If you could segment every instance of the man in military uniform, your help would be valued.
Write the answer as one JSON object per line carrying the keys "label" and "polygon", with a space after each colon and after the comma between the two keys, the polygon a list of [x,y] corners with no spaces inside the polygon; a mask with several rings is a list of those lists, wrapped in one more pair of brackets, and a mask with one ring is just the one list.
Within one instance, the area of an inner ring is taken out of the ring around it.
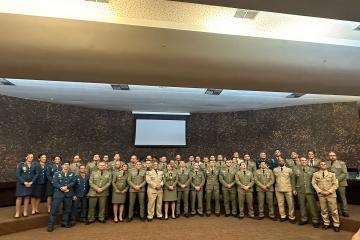
{"label": "man in military uniform", "polygon": [[259,219],[263,219],[264,217],[264,205],[265,199],[266,197],[266,202],[268,206],[269,212],[269,218],[273,220],[276,220],[274,213],[274,206],[273,197],[274,187],[273,187],[275,180],[274,175],[271,169],[269,169],[265,161],[262,161],[259,166],[261,168],[256,171],[254,179],[256,186],[257,195],[259,212]]}
{"label": "man in military uniform", "polygon": [[[236,192],[235,183],[236,185],[235,179],[236,169],[232,168],[232,160],[229,159],[225,161],[225,167],[220,170],[219,180],[222,185],[223,201],[224,201],[225,209],[225,216],[228,217],[231,213],[235,218],[237,213],[236,198]],[[230,201],[232,206],[230,210],[230,208]]]}
{"label": "man in military uniform", "polygon": [[225,167],[225,163],[222,155],[217,155],[216,163],[216,167],[220,170],[222,170],[223,167]]}
{"label": "man in military uniform", "polygon": [[108,163],[108,170],[112,172],[114,171],[114,168],[115,162],[120,161],[120,168],[122,168],[122,165],[125,163],[121,161],[121,157],[119,153],[115,153],[113,159],[113,160]]}
{"label": "man in military uniform", "polygon": [[335,175],[338,180],[338,187],[337,191],[338,201],[340,204],[340,208],[341,212],[344,217],[349,217],[349,213],[347,201],[346,196],[346,186],[348,186],[347,181],[348,175],[347,168],[345,162],[338,160],[337,159],[336,153],[332,151],[331,150],[328,154],[329,162],[327,162],[327,167],[331,172],[335,173]]}
{"label": "man in military uniform", "polygon": [[186,164],[187,169],[190,171],[192,171],[193,167],[194,159],[195,159],[193,155],[190,155],[188,158],[188,162]]}
{"label": "man in military uniform", "polygon": [[248,213],[250,218],[254,218],[253,201],[253,188],[254,182],[253,173],[249,170],[247,170],[247,166],[245,162],[241,162],[243,163],[240,163],[240,170],[236,173],[235,177],[235,181],[237,185],[238,198],[239,208],[239,217],[240,219],[244,218],[244,205],[245,201],[246,201],[248,208]]}
{"label": "man in military uniform", "polygon": [[160,160],[159,165],[159,170],[164,172],[165,170],[166,172],[167,158],[166,156],[161,156],[159,160]]}
{"label": "man in military uniform", "polygon": [[81,164],[79,167],[78,173],[75,177],[74,194],[73,198],[72,217],[72,222],[74,223],[76,219],[77,215],[78,208],[80,208],[80,222],[86,222],[88,206],[88,199],[87,195],[90,189],[89,182],[90,177],[89,174],[86,174],[86,166]]}
{"label": "man in military uniform", "polygon": [[181,155],[177,154],[175,157],[175,166],[174,170],[178,168],[179,167],[179,163],[182,158]]}
{"label": "man in military uniform", "polygon": [[176,213],[177,217],[180,216],[180,211],[181,201],[183,202],[184,212],[185,217],[189,217],[188,206],[189,208],[189,186],[191,181],[191,177],[190,172],[187,168],[184,160],[180,160],[179,164],[179,168],[177,169],[178,177],[177,199],[176,208]]}
{"label": "man in military uniform", "polygon": [[[193,167],[193,171],[191,175],[191,215],[193,215],[193,216],[197,213],[201,216],[203,216],[203,187],[205,183],[205,177],[202,171],[200,171],[199,163],[198,162],[194,162]],[[197,201],[197,212],[196,209],[196,199]]]}
{"label": "man in military uniform", "polygon": [[286,161],[285,165],[293,170],[298,166],[300,166],[300,161],[297,153],[293,151],[292,153],[291,151],[290,159],[286,159]]}
{"label": "man in military uniform", "polygon": [[285,202],[285,198],[288,206],[289,215],[288,217],[291,223],[295,224],[296,222],[294,212],[295,212],[294,208],[294,204],[293,193],[295,191],[294,176],[292,169],[285,166],[285,161],[281,156],[278,160],[278,164],[279,166],[274,169],[273,172],[274,173],[276,182],[275,187],[275,192],[278,204],[280,216],[280,222],[286,221]]}
{"label": "man in military uniform", "polygon": [[105,224],[105,211],[107,199],[109,195],[109,188],[112,182],[112,176],[110,172],[106,170],[106,163],[103,161],[99,161],[97,165],[98,170],[91,173],[89,181],[90,189],[88,194],[89,198],[89,204],[88,219],[87,224],[92,224],[95,220],[95,211],[97,203],[99,203],[98,221]]}
{"label": "man in military uniform", "polygon": [[86,168],[86,172],[91,175],[92,172],[97,170],[98,168],[97,169],[97,164],[100,160],[100,156],[99,154],[95,154],[93,155],[93,159],[92,161],[87,163]]}
{"label": "man in military uniform", "polygon": [[327,230],[330,226],[329,213],[328,211],[330,210],[332,219],[333,221],[334,231],[339,232],[340,230],[340,224],[338,211],[336,197],[336,190],[338,187],[338,181],[334,173],[327,171],[327,165],[325,161],[320,161],[319,168],[320,170],[314,173],[312,179],[312,184],[314,188],[318,195],[321,209],[321,214],[324,224],[323,228]]}
{"label": "man in military uniform", "polygon": [[216,168],[215,156],[210,156],[210,160],[209,165],[205,170],[206,184],[205,188],[206,194],[205,199],[206,197],[206,216],[210,216],[211,214],[211,202],[212,196],[214,196],[215,204],[215,214],[216,216],[220,216],[220,197],[219,176],[219,172],[220,172],[218,168]]}
{"label": "man in military uniform", "polygon": [[139,161],[136,155],[132,155],[130,158],[130,160],[128,164],[128,167],[129,171],[136,168],[135,167],[135,166],[138,161]]}
{"label": "man in military uniform", "polygon": [[78,174],[79,167],[81,163],[81,159],[79,155],[74,155],[73,158],[72,163],[70,165],[70,172],[71,170],[74,174]]}
{"label": "man in military uniform", "polygon": [[267,155],[265,152],[261,152],[260,151],[259,158],[256,162],[257,168],[259,168],[260,164],[262,163],[260,162],[265,162],[269,169],[272,170],[277,166],[274,161],[273,159],[269,159],[268,160]]}
{"label": "man in military uniform", "polygon": [[244,161],[246,165],[247,169],[245,169],[249,171],[253,174],[255,173],[256,169],[257,169],[256,164],[255,162],[251,160],[251,158],[249,154],[245,154],[244,157]]}
{"label": "man in military uniform", "polygon": [[62,166],[62,170],[57,172],[54,174],[52,183],[54,187],[53,201],[52,203],[51,210],[49,215],[47,232],[51,232],[54,230],[54,226],[56,221],[56,215],[61,204],[63,204],[63,209],[61,225],[62,227],[71,228],[70,219],[72,203],[73,191],[72,189],[75,184],[75,174],[69,170],[69,164],[65,162]]}
{"label": "man in military uniform", "polygon": [[[200,163],[200,167],[201,171],[203,171],[205,175],[206,168],[207,169],[209,166],[209,157],[203,157],[203,162]],[[215,159],[214,155],[213,158]]]}
{"label": "man in military uniform", "polygon": [[280,159],[284,159],[282,157],[282,154],[280,150],[278,149],[277,148],[274,152],[274,154],[273,158],[268,159],[268,165],[272,170],[276,168],[278,166],[278,162]]}
{"label": "man in military uniform", "polygon": [[128,222],[132,221],[133,219],[133,213],[136,200],[137,198],[139,203],[140,209],[140,217],[141,221],[145,221],[145,216],[144,218],[145,210],[145,195],[146,177],[146,173],[143,169],[142,171],[142,166],[141,162],[136,162],[135,167],[135,168],[130,171],[129,174],[128,179],[128,183],[130,187],[129,194],[129,209]]}
{"label": "man in military uniform", "polygon": [[148,211],[147,217],[148,221],[152,221],[154,216],[155,206],[155,202],[156,204],[156,214],[158,219],[162,219],[162,211],[163,189],[163,184],[164,186],[163,177],[163,171],[160,171],[158,162],[153,162],[152,166],[152,170],[146,172],[147,193],[148,198],[147,209],[147,213]]}
{"label": "man in military uniform", "polygon": [[315,154],[316,154],[314,150],[309,150],[308,153],[308,165],[313,168],[314,168],[316,172],[319,168],[320,159],[316,159]]}
{"label": "man in military uniform", "polygon": [[315,171],[314,168],[308,166],[308,160],[304,157],[300,157],[300,166],[293,168],[295,179],[295,186],[296,192],[293,194],[298,196],[298,200],[299,202],[301,219],[298,225],[305,225],[308,221],[308,217],[307,208],[309,208],[309,211],[312,221],[314,227],[317,228],[319,227],[319,222],[318,211],[315,196],[315,192],[312,186],[312,176]]}

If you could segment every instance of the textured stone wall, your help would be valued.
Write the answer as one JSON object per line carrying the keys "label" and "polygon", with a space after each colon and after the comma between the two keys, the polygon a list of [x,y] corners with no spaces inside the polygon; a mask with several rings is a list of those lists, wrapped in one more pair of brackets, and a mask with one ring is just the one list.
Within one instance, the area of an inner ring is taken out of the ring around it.
{"label": "textured stone wall", "polygon": [[355,103],[320,104],[253,111],[222,113],[195,113],[190,116],[187,125],[188,147],[184,148],[137,148],[133,147],[135,122],[131,112],[121,112],[93,109],[32,101],[9,97],[0,96],[0,182],[6,182],[15,180],[15,165],[24,158],[25,153],[29,151],[36,153],[44,152],[51,156],[59,153],[67,162],[74,153],[79,153],[86,161],[95,153],[107,153],[111,155],[115,152],[120,152],[124,159],[135,153],[142,157],[149,153],[157,156],[166,155],[170,158],[178,153],[184,156],[191,154],[198,154],[202,156],[212,154],[223,154],[229,157],[233,151],[238,151],[242,154],[249,151],[255,158],[263,150],[271,154],[275,148],[281,148],[286,157],[293,149],[304,155],[308,149],[317,149],[318,155],[323,156],[326,151],[332,149],[338,152],[338,157],[347,161],[349,167],[355,167],[357,160],[360,160],[360,124],[358,108]]}

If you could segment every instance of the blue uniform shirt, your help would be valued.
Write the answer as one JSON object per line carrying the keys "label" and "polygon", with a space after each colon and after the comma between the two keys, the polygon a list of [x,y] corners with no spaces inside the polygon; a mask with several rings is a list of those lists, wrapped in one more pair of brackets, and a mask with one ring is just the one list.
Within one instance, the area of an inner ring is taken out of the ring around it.
{"label": "blue uniform shirt", "polygon": [[36,182],[38,175],[36,163],[31,163],[30,167],[25,163],[27,162],[22,162],[18,164],[16,170],[16,176],[18,180],[21,184],[24,184],[24,182]]}
{"label": "blue uniform shirt", "polygon": [[40,164],[41,163],[37,163],[36,165],[38,176],[36,183],[37,184],[42,185],[40,184],[45,184],[47,181],[47,177],[46,172],[47,174],[47,169],[48,165],[46,163],[43,169]]}
{"label": "blue uniform shirt", "polygon": [[60,164],[59,165],[53,164],[49,164],[48,163],[46,172],[47,180],[51,183],[52,183],[53,177],[55,173],[62,170],[62,168]]}
{"label": "blue uniform shirt", "polygon": [[90,188],[89,181],[90,175],[88,174],[85,175],[85,177],[82,177],[80,174],[75,176],[75,181],[76,181],[74,189],[75,193],[74,193],[76,197],[86,197],[88,193]]}
{"label": "blue uniform shirt", "polygon": [[[73,188],[75,184],[75,175],[74,173],[69,171],[69,172],[66,173],[62,171],[59,171],[54,174],[52,182],[54,189],[53,199],[54,198],[58,198],[71,197],[74,195],[73,190]],[[70,191],[68,192],[64,192],[60,190],[61,187],[65,187],[63,186],[67,186]]]}

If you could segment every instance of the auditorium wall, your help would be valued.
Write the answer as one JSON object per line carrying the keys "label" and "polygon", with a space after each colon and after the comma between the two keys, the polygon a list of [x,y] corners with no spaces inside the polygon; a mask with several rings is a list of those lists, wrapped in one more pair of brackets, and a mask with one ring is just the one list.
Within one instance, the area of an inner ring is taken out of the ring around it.
{"label": "auditorium wall", "polygon": [[102,154],[106,153],[111,155],[115,152],[120,152],[123,159],[128,159],[132,153],[142,157],[149,153],[156,156],[165,155],[170,158],[177,154],[185,156],[192,154],[204,155],[219,154],[230,156],[232,152],[237,151],[241,154],[249,151],[255,158],[261,150],[272,154],[275,148],[281,148],[286,158],[292,150],[304,155],[308,149],[315,149],[321,157],[330,149],[337,151],[339,157],[347,162],[349,167],[355,167],[360,157],[360,123],[358,106],[354,103],[341,103],[308,105],[261,110],[223,113],[194,113],[189,116],[187,127],[188,147],[184,148],[137,148],[133,147],[135,122],[131,112],[126,112],[95,109],[27,100],[0,95],[0,182],[10,182],[15,180],[15,168],[17,163],[22,160],[27,152],[39,153],[44,151],[49,157],[59,153],[65,161],[69,161],[74,153],[79,153],[85,161],[89,160],[94,153]]}

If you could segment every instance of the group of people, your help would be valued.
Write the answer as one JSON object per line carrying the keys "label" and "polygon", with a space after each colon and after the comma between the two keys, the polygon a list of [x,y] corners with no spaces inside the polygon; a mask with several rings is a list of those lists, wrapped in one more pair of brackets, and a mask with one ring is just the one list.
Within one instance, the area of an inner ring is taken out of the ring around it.
{"label": "group of people", "polygon": [[[17,165],[16,209],[15,218],[20,218],[22,201],[24,204],[22,217],[28,216],[28,207],[31,201],[32,215],[39,214],[39,202],[46,197],[49,216],[47,231],[53,232],[57,214],[62,206],[62,227],[72,227],[77,220],[91,225],[96,220],[104,224],[109,213],[108,208],[110,195],[115,223],[125,221],[130,223],[133,219],[136,202],[139,206],[138,213],[142,221],[152,221],[155,217],[159,219],[174,219],[183,214],[186,218],[197,214],[201,216],[214,214],[220,217],[220,201],[221,195],[226,217],[232,216],[244,219],[246,203],[248,217],[262,220],[265,216],[264,205],[267,204],[269,219],[282,222],[288,220],[295,225],[295,201],[298,205],[300,210],[299,226],[311,222],[316,229],[320,226],[319,211],[323,221],[323,229],[329,229],[331,221],[335,232],[340,230],[338,203],[343,217],[350,217],[346,200],[347,170],[345,162],[338,160],[335,152],[331,151],[326,156],[327,160],[316,159],[314,151],[308,151],[307,157],[301,157],[294,151],[289,159],[284,159],[280,150],[275,150],[273,158],[268,158],[265,152],[259,153],[259,159],[253,161],[248,153],[241,158],[236,151],[231,158],[226,158],[221,155],[204,157],[190,155],[186,161],[179,155],[168,161],[164,155],[158,159],[149,155],[142,161],[134,154],[128,163],[122,161],[119,153],[115,154],[111,162],[106,154],[101,159],[99,154],[94,155],[92,161],[83,164],[79,155],[75,155],[71,163],[63,162],[60,156],[56,156],[48,163],[46,154],[40,154],[36,162],[32,153],[27,154],[25,160]],[[277,202],[280,219],[275,218],[274,206]],[[256,199],[259,215],[255,218],[254,203]],[[128,206],[127,219],[124,214],[126,202]],[[205,210],[202,204],[205,196]],[[317,208],[319,200],[321,211]],[[214,201],[214,209],[211,208]]]}

